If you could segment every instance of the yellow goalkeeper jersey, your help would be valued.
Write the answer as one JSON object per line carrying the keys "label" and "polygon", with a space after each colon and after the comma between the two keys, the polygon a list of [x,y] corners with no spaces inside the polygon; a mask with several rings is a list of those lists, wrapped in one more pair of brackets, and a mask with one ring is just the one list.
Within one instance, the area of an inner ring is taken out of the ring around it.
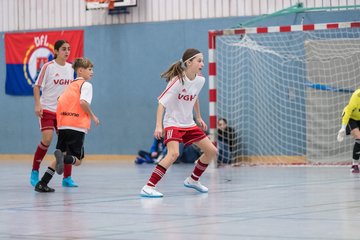
{"label": "yellow goalkeeper jersey", "polygon": [[352,95],[347,106],[344,108],[342,116],[342,123],[343,125],[347,125],[349,121],[350,118],[356,120],[360,120],[360,89],[357,89]]}

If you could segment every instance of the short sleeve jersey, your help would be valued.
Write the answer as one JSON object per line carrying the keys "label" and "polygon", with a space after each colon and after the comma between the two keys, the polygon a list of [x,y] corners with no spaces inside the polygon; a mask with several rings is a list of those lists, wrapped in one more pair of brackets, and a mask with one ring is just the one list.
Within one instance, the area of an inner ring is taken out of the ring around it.
{"label": "short sleeve jersey", "polygon": [[90,82],[87,81],[82,85],[81,90],[80,100],[84,100],[90,105],[92,101],[93,94],[93,90],[92,85]]}
{"label": "short sleeve jersey", "polygon": [[344,108],[342,116],[342,123],[343,125],[347,125],[349,121],[350,118],[359,121],[360,119],[360,89],[357,89],[352,95],[347,106]]}
{"label": "short sleeve jersey", "polygon": [[56,112],[57,102],[58,97],[62,94],[66,87],[70,84],[74,77],[74,71],[70,63],[67,63],[63,66],[56,63],[55,60],[45,63],[41,70],[39,75],[34,85],[41,86],[42,93],[40,98],[40,102],[42,106],[42,108],[52,112]]}
{"label": "short sleeve jersey", "polygon": [[191,80],[184,76],[184,85],[178,77],[173,78],[168,84],[166,88],[163,92],[158,98],[159,103],[165,107],[165,113],[163,121],[164,128],[172,126],[184,128],[191,127],[195,126],[196,124],[193,119],[193,109],[195,102],[198,98],[198,96],[205,82],[205,78],[201,76],[196,76],[195,79]]}

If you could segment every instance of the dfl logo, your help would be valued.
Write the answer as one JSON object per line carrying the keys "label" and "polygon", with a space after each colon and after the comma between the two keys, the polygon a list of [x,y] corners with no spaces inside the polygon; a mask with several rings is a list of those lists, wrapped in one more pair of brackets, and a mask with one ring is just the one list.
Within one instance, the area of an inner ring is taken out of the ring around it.
{"label": "dfl logo", "polygon": [[35,82],[38,76],[42,66],[47,62],[52,60],[54,56],[53,54],[54,50],[54,46],[48,43],[48,36],[46,35],[34,36],[34,42],[29,48],[26,53],[25,57],[23,61],[23,65],[24,75],[29,85],[33,85]]}

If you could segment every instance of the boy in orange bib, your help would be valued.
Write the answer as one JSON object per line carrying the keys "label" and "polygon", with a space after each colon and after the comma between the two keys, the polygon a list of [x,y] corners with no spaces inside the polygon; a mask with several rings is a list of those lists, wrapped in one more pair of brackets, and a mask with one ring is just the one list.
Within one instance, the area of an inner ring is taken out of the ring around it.
{"label": "boy in orange bib", "polygon": [[99,125],[99,120],[90,108],[93,93],[92,88],[92,84],[88,82],[93,75],[93,65],[90,60],[83,58],[76,58],[73,64],[73,67],[76,72],[78,77],[70,84],[59,98],[56,112],[58,128],[59,130],[58,139],[55,152],[54,151],[55,159],[51,163],[41,179],[35,187],[35,191],[40,192],[55,192],[53,188],[47,187],[55,172],[62,174],[64,170],[64,163],[79,166],[84,158],[84,143],[85,135],[90,128],[91,120],[93,120],[96,125]]}

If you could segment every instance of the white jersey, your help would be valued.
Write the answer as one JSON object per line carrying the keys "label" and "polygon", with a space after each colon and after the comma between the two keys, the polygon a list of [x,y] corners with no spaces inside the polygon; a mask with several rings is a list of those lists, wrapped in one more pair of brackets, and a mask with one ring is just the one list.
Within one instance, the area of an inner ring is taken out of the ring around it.
{"label": "white jersey", "polygon": [[74,78],[74,71],[70,63],[67,63],[63,66],[56,63],[55,60],[45,63],[41,69],[40,73],[34,85],[41,86],[42,94],[40,98],[40,101],[42,108],[48,110],[52,112],[56,112],[57,103],[58,97],[62,94],[65,89],[71,82]]}
{"label": "white jersey", "polygon": [[84,82],[81,88],[81,91],[80,100],[84,100],[90,105],[92,101],[93,94],[93,90],[92,85],[90,82],[86,81],[87,82]]}
{"label": "white jersey", "polygon": [[165,115],[163,121],[164,128],[172,126],[184,128],[191,127],[195,126],[196,124],[193,118],[193,109],[195,102],[198,98],[198,96],[205,82],[205,78],[201,76],[196,76],[194,80],[190,80],[185,75],[184,79],[184,85],[178,77],[173,78],[168,84],[166,88],[162,94],[158,98],[159,103],[165,107]]}

